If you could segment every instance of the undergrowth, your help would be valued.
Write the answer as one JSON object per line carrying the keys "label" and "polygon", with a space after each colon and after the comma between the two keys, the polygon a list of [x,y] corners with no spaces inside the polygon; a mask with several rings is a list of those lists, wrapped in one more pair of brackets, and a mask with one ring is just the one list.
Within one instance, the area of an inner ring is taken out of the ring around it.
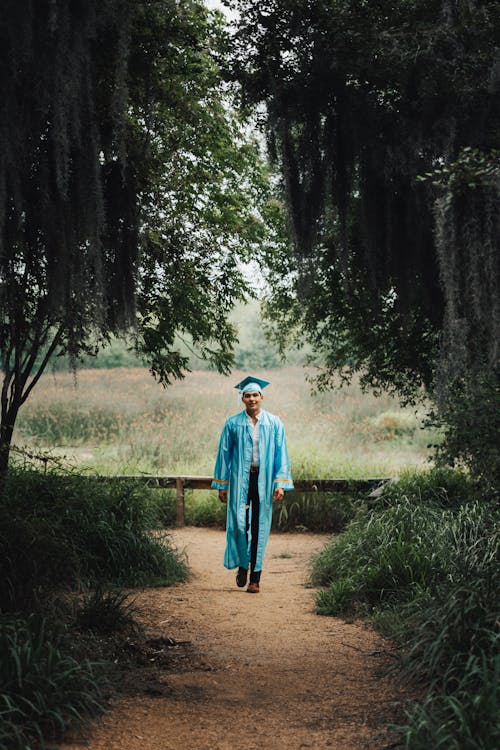
{"label": "undergrowth", "polygon": [[69,729],[79,731],[93,717],[105,709],[111,665],[88,659],[98,641],[138,632],[134,617],[134,603],[121,587],[161,584],[169,585],[187,577],[187,564],[170,545],[168,535],[156,531],[157,512],[148,489],[138,484],[100,481],[67,473],[43,473],[16,469],[3,480],[0,504],[0,748],[29,750],[60,739]]}
{"label": "undergrowth", "polygon": [[[353,487],[352,492],[321,493],[285,493],[284,500],[273,505],[273,531],[286,532],[302,531],[339,533],[346,525],[356,514],[361,506],[366,503],[367,493],[365,489],[357,491]],[[187,525],[194,526],[224,528],[226,521],[226,506],[220,503],[216,491],[185,491],[185,520]],[[151,490],[151,501],[154,505],[158,524],[167,527],[174,526],[176,522],[176,501],[175,490]]]}
{"label": "undergrowth", "polygon": [[125,586],[146,585],[153,580],[168,585],[184,578],[187,572],[185,563],[168,544],[168,534],[161,537],[150,534],[156,520],[149,490],[135,483],[103,482],[95,478],[49,472],[45,474],[27,470],[12,470],[5,481],[0,499],[0,611],[28,611],[36,602],[46,598],[51,592],[63,588],[87,587],[108,582]]}
{"label": "undergrowth", "polygon": [[317,593],[317,611],[322,614],[337,615],[357,613],[371,616],[376,626],[400,645],[402,674],[416,683],[427,685],[427,697],[408,711],[408,724],[399,728],[406,748],[416,750],[443,748],[461,750],[492,750],[500,746],[499,633],[498,581],[500,577],[498,550],[500,513],[493,497],[482,495],[481,487],[462,473],[448,470],[435,470],[425,475],[406,476],[400,482],[388,485],[373,508],[361,511],[342,537],[329,543],[312,561],[312,581],[323,588]]}
{"label": "undergrowth", "polygon": [[101,670],[101,666],[86,659],[78,661],[68,654],[64,647],[61,634],[45,620],[32,616],[26,619],[5,619],[0,622],[0,747],[12,750],[26,750],[32,747],[45,747],[45,740],[57,740],[71,728],[81,728],[93,717],[105,709],[107,682]]}

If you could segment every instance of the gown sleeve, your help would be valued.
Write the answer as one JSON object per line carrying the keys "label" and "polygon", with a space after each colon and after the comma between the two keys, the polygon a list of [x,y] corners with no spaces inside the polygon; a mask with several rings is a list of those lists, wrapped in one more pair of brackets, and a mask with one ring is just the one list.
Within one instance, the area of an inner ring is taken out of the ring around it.
{"label": "gown sleeve", "polygon": [[224,490],[228,489],[230,475],[232,452],[232,448],[231,431],[227,421],[222,431],[219,443],[217,455],[214,470],[214,476],[211,485],[212,489]]}
{"label": "gown sleeve", "polygon": [[274,483],[274,489],[282,487],[285,491],[294,489],[289,458],[286,443],[284,427],[282,421],[278,419],[275,429],[274,437],[275,441]]}

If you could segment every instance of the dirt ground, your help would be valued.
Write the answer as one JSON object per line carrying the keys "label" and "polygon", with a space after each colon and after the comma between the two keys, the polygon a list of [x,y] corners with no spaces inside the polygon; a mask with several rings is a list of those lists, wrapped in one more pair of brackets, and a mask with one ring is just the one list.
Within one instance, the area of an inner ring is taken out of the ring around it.
{"label": "dirt ground", "polygon": [[325,543],[325,536],[309,534],[271,534],[259,594],[251,595],[235,586],[235,573],[222,568],[224,531],[186,527],[173,532],[174,544],[186,552],[193,574],[189,582],[170,588],[149,589],[136,595],[151,647],[150,661],[161,665],[149,671],[149,679],[124,680],[124,689],[116,698],[109,714],[96,724],[88,740],[62,745],[63,750],[224,750],[297,750],[301,748],[340,750],[379,750],[395,746],[396,737],[387,730],[387,724],[399,718],[404,695],[386,673],[391,645],[361,623],[314,615],[314,590],[306,587],[310,555]]}

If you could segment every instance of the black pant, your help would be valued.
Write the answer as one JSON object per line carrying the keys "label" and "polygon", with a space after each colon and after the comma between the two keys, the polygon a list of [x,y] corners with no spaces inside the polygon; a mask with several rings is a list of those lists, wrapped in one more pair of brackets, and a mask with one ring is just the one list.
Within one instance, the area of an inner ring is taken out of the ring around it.
{"label": "black pant", "polygon": [[[258,490],[258,472],[251,472],[250,475],[248,497],[248,503],[251,507],[251,554],[250,561],[251,567],[250,578],[250,582],[254,582],[258,583],[260,581],[261,571],[254,571],[256,562],[259,528],[259,522],[260,502]],[[249,519],[249,509],[247,509],[246,522],[247,535],[248,535]]]}

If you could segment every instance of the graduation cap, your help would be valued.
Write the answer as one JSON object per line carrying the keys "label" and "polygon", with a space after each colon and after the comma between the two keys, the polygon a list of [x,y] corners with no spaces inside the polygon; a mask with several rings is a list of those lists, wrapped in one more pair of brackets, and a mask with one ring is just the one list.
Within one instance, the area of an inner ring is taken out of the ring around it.
{"label": "graduation cap", "polygon": [[242,394],[249,392],[258,392],[262,394],[262,390],[271,382],[254,376],[247,376],[234,387]]}

